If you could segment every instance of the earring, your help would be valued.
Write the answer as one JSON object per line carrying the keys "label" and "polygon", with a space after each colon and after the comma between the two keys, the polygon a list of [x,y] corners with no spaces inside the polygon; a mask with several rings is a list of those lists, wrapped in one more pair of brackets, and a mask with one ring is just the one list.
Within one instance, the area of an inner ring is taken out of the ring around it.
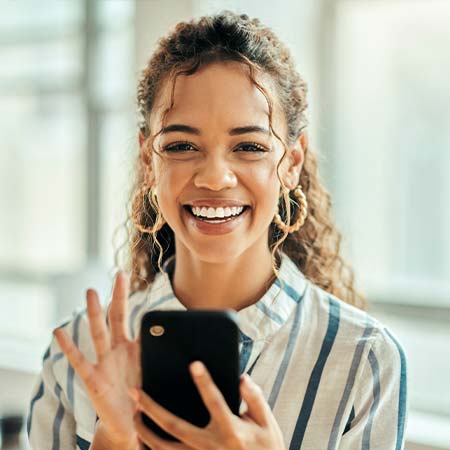
{"label": "earring", "polygon": [[151,202],[152,202],[157,206],[159,206],[157,200],[157,196],[156,189],[153,189],[153,187],[150,187],[148,194],[148,196]]}
{"label": "earring", "polygon": [[300,209],[299,216],[296,222],[292,225],[288,225],[283,222],[279,213],[279,209],[277,206],[277,212],[274,217],[274,222],[279,228],[285,232],[291,233],[298,230],[304,223],[307,216],[307,203],[306,198],[301,188],[301,185],[298,185],[294,191],[294,195],[298,198],[300,205]]}
{"label": "earring", "polygon": [[152,203],[152,199],[155,206],[156,205],[157,220],[154,226],[151,230],[152,233],[154,233],[161,229],[162,227],[166,222],[159,209],[158,206],[156,190],[155,190],[151,187],[148,193],[148,196],[150,200],[151,205]]}

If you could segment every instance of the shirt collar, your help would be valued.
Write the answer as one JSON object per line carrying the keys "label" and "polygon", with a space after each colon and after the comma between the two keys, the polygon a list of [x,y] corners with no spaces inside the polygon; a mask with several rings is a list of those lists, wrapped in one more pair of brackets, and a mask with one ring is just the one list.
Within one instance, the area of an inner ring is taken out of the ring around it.
{"label": "shirt collar", "polygon": [[[237,311],[238,325],[241,332],[239,336],[241,340],[251,339],[253,341],[267,341],[269,337],[278,331],[288,319],[296,306],[301,302],[307,287],[308,281],[296,265],[287,254],[281,251],[281,263],[278,276],[266,292],[256,303]],[[163,263],[163,273],[158,272],[150,288],[147,300],[147,311],[156,310],[184,310],[188,309],[175,297],[169,275],[173,273],[175,262],[175,253]]]}

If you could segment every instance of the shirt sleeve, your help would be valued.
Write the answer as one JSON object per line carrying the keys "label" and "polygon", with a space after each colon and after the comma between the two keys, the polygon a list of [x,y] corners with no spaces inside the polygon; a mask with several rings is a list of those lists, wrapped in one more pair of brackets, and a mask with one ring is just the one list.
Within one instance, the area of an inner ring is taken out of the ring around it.
{"label": "shirt sleeve", "polygon": [[32,391],[27,418],[27,431],[30,445],[32,450],[63,450],[76,449],[76,423],[65,392],[62,387],[64,380],[59,380],[55,375],[54,365],[57,361],[62,360],[63,354],[57,345],[55,338],[53,338],[50,345],[43,358],[43,364],[41,372],[36,381]]}
{"label": "shirt sleeve", "polygon": [[405,352],[403,346],[388,328],[383,327],[378,330],[363,366],[355,388],[356,389],[353,406],[348,422],[340,441],[339,450],[354,450],[358,449],[377,450],[400,450],[404,449],[405,431],[408,416],[407,385],[407,368]]}

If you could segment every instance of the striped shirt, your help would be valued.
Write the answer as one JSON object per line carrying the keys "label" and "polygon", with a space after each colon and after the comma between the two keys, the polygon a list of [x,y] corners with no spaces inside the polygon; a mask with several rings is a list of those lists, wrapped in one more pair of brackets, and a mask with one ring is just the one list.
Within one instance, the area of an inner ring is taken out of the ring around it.
{"label": "striped shirt", "polygon": [[[307,280],[295,264],[285,253],[281,252],[282,257],[279,275],[270,288],[257,302],[237,312],[240,336],[239,343],[241,373],[246,372],[260,386],[284,436],[286,449],[319,450],[401,450],[404,446],[404,433],[407,420],[407,369],[404,349],[394,333],[371,315],[344,302]],[[27,423],[30,444],[34,450],[88,449],[94,435],[97,416],[81,381],[53,338],[43,357],[43,367],[32,392]],[[130,336],[135,337],[144,313],[153,309],[174,310],[186,310],[185,306],[175,297],[171,283],[175,260],[175,254],[164,262],[164,273],[158,273],[149,287],[130,296],[128,309]],[[70,320],[61,325],[85,355],[92,361],[97,360],[90,334],[87,313],[84,309],[75,312]],[[104,313],[107,318],[107,306],[103,306]]]}

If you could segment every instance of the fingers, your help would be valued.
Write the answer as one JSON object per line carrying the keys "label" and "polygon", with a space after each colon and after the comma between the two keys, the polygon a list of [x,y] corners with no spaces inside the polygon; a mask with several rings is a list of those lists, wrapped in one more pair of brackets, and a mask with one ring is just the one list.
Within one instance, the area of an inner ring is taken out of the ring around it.
{"label": "fingers", "polygon": [[135,341],[139,348],[140,348],[141,342],[141,336],[140,329],[137,336],[135,339]]}
{"label": "fingers", "polygon": [[71,339],[64,330],[57,328],[53,332],[61,349],[66,356],[75,371],[85,383],[87,387],[93,379],[94,368],[91,363],[87,360],[83,354],[75,345]]}
{"label": "fingers", "polygon": [[110,338],[105,319],[104,319],[102,310],[96,290],[88,289],[86,294],[87,300],[87,309],[89,320],[90,330],[96,351],[98,361],[103,357],[106,352],[110,350]]}
{"label": "fingers", "polygon": [[241,383],[240,390],[241,388],[241,394],[247,405],[246,415],[252,418],[256,423],[262,427],[268,426],[270,422],[270,418],[271,410],[264,397],[261,388],[257,384],[253,382],[248,374],[245,374]]}
{"label": "fingers", "polygon": [[136,345],[137,351],[138,371],[138,379],[139,387],[143,386],[142,385],[142,376],[141,357],[141,335],[140,330],[138,334],[134,341]]}
{"label": "fingers", "polygon": [[127,302],[129,291],[129,279],[127,274],[120,270],[116,276],[112,297],[112,300],[109,309],[108,314],[111,331],[111,335],[112,345],[115,345],[120,342],[128,339],[127,323]]}
{"label": "fingers", "polygon": [[161,438],[148,428],[145,425],[142,421],[141,412],[139,411],[134,415],[134,420],[135,426],[139,436],[140,441],[141,441],[145,444],[151,448],[158,448],[170,450],[189,450],[192,448],[180,443],[172,442]]}
{"label": "fingers", "polygon": [[199,361],[195,361],[189,367],[195,384],[205,405],[210,413],[212,418],[217,424],[221,428],[225,431],[232,429],[234,425],[233,415],[221,392],[214,382],[205,365]]}
{"label": "fingers", "polygon": [[[207,432],[202,428],[197,427],[183,419],[180,418],[160,405],[156,402],[142,390],[138,389],[131,389],[129,392],[130,397],[137,402],[139,409],[152,419],[158,425],[164,430],[184,443],[194,448],[210,448],[210,443],[207,437]],[[155,446],[158,448],[167,448],[164,446]],[[150,439],[153,437],[147,435]],[[163,441],[166,446],[166,441]]]}

